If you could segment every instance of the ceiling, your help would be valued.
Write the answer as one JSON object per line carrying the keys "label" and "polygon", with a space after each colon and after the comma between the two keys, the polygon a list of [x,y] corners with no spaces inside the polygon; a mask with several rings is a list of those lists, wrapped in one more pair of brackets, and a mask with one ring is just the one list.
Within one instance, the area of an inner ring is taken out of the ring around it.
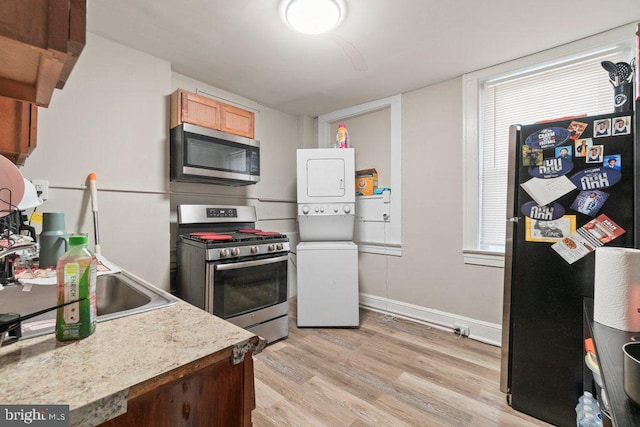
{"label": "ceiling", "polygon": [[465,73],[534,53],[629,23],[640,21],[640,2],[636,0],[456,0],[346,0],[347,14],[341,25],[329,34],[313,36],[296,33],[283,23],[279,15],[279,0],[88,0],[88,31],[170,62],[173,71],[290,114],[315,116],[362,103],[409,91],[460,76]]}

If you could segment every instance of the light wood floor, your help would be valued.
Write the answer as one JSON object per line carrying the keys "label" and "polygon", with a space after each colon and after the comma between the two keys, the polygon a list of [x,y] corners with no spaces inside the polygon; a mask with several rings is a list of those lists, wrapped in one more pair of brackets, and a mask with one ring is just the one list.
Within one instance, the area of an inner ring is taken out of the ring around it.
{"label": "light wood floor", "polygon": [[295,322],[296,306],[291,304],[289,338],[272,344],[255,357],[256,408],[253,412],[254,426],[355,426],[535,426],[547,424],[511,409],[499,389],[500,349],[468,338],[459,338],[450,333],[401,319],[388,320],[382,314],[362,309],[360,329],[320,328],[297,328]]}

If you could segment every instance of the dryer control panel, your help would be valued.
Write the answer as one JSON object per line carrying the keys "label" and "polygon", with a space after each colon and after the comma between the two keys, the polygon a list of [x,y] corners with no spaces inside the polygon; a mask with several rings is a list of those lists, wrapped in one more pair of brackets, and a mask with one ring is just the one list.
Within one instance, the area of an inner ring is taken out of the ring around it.
{"label": "dryer control panel", "polygon": [[321,216],[354,215],[355,209],[355,204],[349,203],[331,203],[327,204],[298,204],[298,216]]}

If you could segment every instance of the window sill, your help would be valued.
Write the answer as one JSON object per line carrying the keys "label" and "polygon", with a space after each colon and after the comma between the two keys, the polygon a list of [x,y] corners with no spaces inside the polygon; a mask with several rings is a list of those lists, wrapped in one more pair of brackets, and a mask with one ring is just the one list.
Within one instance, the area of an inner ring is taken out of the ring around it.
{"label": "window sill", "polygon": [[461,252],[463,252],[464,263],[467,264],[504,268],[504,263],[505,258],[504,253],[492,251],[474,250],[465,249]]}

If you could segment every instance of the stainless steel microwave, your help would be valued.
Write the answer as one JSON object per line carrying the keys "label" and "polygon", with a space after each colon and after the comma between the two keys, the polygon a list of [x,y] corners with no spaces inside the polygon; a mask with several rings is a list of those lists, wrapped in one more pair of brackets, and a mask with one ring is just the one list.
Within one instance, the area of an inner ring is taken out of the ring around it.
{"label": "stainless steel microwave", "polygon": [[190,124],[184,123],[170,129],[170,177],[172,181],[195,182],[239,186],[258,183],[260,179],[260,146],[259,141]]}

